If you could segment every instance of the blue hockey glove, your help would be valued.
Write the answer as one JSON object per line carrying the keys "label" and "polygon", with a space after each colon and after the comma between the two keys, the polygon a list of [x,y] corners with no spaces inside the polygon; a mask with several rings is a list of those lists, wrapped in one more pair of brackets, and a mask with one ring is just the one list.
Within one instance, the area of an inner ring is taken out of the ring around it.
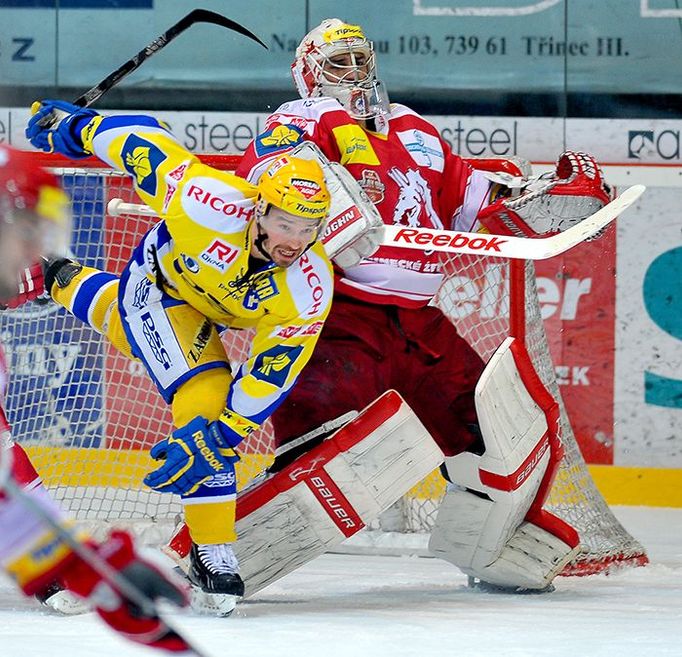
{"label": "blue hockey glove", "polygon": [[87,158],[90,154],[84,150],[80,132],[98,113],[93,110],[79,107],[68,102],[56,100],[45,100],[33,104],[32,109],[33,115],[30,119],[25,134],[33,146],[45,152],[57,152],[73,159]]}
{"label": "blue hockey glove", "polygon": [[234,463],[240,459],[221,434],[218,422],[209,423],[202,417],[198,416],[184,426],[174,431],[169,438],[161,441],[152,447],[150,454],[155,460],[165,460],[164,464],[143,478],[145,485],[160,492],[168,492],[180,495],[190,494],[196,491],[202,483],[218,475],[226,487],[233,487],[236,493],[236,481]]}

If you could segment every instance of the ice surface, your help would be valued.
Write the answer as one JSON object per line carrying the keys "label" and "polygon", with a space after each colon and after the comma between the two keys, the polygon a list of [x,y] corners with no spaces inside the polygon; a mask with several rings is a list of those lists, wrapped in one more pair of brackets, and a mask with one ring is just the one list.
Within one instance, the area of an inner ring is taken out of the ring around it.
{"label": "ice surface", "polygon": [[[665,657],[682,655],[682,509],[620,508],[614,509],[624,526],[647,547],[652,564],[645,568],[629,569],[613,575],[582,578],[557,578],[555,593],[529,596],[499,595],[468,590],[465,577],[453,567],[436,559],[413,557],[373,557],[352,555],[326,555],[261,592],[255,599],[243,603],[230,619],[201,618],[174,612],[169,618],[210,657],[396,657],[401,656],[514,657]],[[160,653],[125,642],[100,623],[94,614],[68,618],[53,616],[13,590],[8,582],[0,582],[0,657],[143,657]]]}

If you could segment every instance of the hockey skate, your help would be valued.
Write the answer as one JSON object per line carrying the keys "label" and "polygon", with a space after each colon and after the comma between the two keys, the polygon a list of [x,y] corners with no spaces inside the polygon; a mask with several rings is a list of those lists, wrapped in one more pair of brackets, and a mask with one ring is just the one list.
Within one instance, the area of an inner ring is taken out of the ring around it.
{"label": "hockey skate", "polygon": [[238,572],[238,562],[230,544],[198,545],[193,543],[190,551],[187,577],[191,585],[191,605],[193,610],[204,615],[229,616],[235,608],[237,602],[244,594],[244,584]]}
{"label": "hockey skate", "polygon": [[77,615],[86,613],[92,610],[87,601],[70,591],[66,590],[56,582],[55,582],[41,592],[36,594],[35,597],[41,604],[62,615]]}

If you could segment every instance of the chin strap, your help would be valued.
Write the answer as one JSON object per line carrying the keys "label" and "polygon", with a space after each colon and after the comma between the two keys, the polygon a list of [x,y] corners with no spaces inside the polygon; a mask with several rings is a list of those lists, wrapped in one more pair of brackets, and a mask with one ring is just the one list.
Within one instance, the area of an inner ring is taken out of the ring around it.
{"label": "chin strap", "polygon": [[268,260],[272,260],[270,254],[266,251],[264,247],[264,243],[267,238],[267,234],[262,230],[257,216],[256,221],[256,227],[258,235],[254,241],[254,244],[257,250]]}

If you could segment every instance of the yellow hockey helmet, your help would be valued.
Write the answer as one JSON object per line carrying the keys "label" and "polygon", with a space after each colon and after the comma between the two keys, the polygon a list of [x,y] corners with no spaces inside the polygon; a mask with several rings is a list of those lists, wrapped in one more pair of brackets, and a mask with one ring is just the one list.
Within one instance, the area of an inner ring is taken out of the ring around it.
{"label": "yellow hockey helmet", "polygon": [[257,187],[261,214],[265,214],[265,205],[271,205],[293,215],[318,222],[322,224],[327,216],[331,200],[320,165],[315,160],[308,160],[284,154],[272,162],[260,178]]}

